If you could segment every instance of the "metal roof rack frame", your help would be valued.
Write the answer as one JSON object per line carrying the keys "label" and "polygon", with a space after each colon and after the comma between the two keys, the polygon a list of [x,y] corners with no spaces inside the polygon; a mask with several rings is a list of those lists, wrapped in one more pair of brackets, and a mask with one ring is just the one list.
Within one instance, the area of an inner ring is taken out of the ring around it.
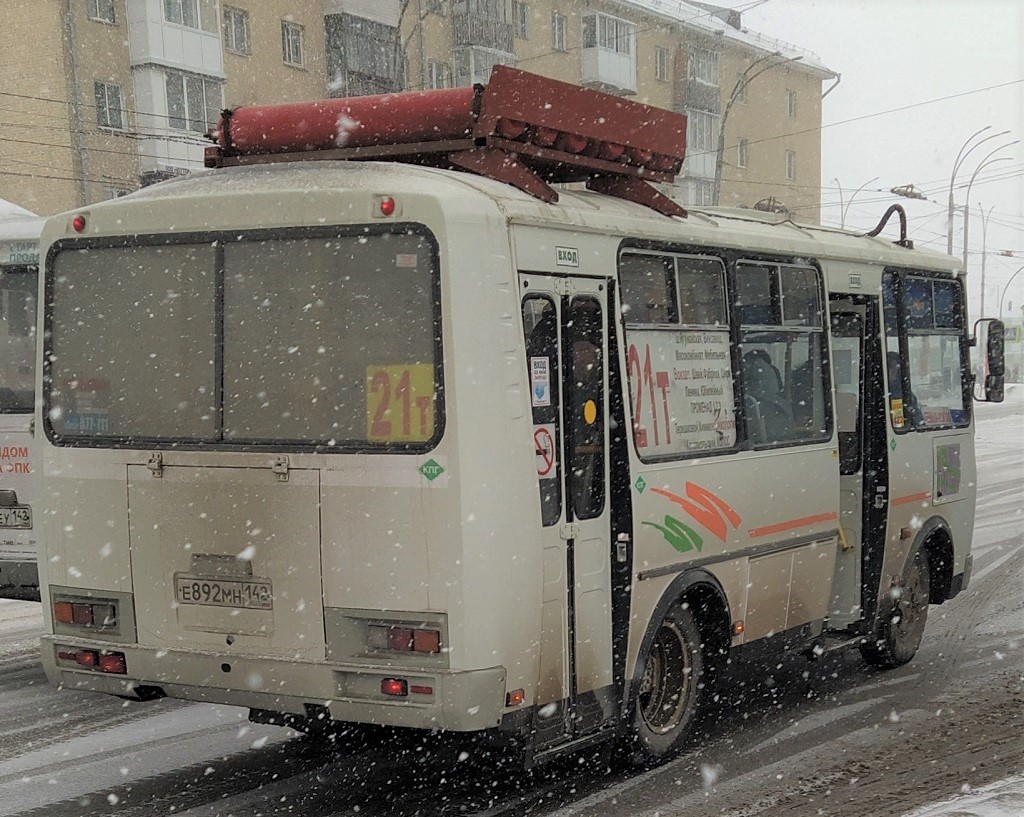
{"label": "metal roof rack frame", "polygon": [[504,182],[548,203],[559,201],[552,183],[585,182],[588,189],[646,206],[666,216],[687,216],[685,208],[653,187],[650,182],[671,182],[680,171],[685,154],[686,116],[504,66],[494,66],[488,85],[277,105],[244,107],[224,111],[215,130],[208,135],[217,144],[206,149],[205,166],[222,167],[289,161],[332,160],[384,160],[458,169]]}

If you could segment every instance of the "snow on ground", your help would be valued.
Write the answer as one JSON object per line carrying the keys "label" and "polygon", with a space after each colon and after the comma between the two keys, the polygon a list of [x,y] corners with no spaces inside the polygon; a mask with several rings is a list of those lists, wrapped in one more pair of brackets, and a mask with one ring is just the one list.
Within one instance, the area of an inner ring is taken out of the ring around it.
{"label": "snow on ground", "polygon": [[1005,779],[944,802],[916,810],[904,817],[1020,817],[1024,812],[1024,775]]}

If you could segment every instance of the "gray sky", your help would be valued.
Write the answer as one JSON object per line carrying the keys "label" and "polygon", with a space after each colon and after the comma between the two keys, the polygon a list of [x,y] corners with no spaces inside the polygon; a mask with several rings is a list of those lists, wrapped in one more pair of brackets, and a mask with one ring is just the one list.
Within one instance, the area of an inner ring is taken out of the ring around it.
{"label": "gray sky", "polygon": [[[891,202],[900,201],[909,212],[911,237],[919,244],[945,252],[948,189],[954,161],[963,142],[983,125],[993,126],[984,135],[1010,129],[1010,135],[990,141],[972,153],[957,175],[957,186],[965,185],[990,148],[1024,136],[1024,2],[1020,0],[726,0],[720,3],[743,11],[743,25],[818,53],[826,65],[843,76],[839,86],[823,102],[822,221],[840,224],[838,177],[847,201],[857,187],[877,176],[855,199],[847,215],[847,227],[871,229]],[[969,270],[973,312],[979,302],[982,237],[980,206],[994,207],[987,231],[986,314],[997,314],[999,295],[1010,275],[1024,263],[1024,150],[1017,145],[995,155],[1011,157],[980,170],[971,190]],[[912,184],[935,202],[898,199],[887,192],[892,186]],[[1022,271],[1005,295],[1017,316],[1024,301],[1024,275]],[[962,252],[963,219],[955,220],[954,253]],[[898,111],[851,122],[845,120],[894,109]],[[964,204],[966,189],[954,190],[957,205]],[[1016,258],[999,257],[999,250],[1014,250]],[[923,105],[917,104],[958,94],[962,96]],[[979,89],[1015,81],[1012,85],[985,91]]]}

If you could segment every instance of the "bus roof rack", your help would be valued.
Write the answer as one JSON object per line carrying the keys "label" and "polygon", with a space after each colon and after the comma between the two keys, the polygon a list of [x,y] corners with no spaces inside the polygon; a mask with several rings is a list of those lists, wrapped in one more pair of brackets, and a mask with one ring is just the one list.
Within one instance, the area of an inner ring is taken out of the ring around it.
{"label": "bus roof rack", "polygon": [[205,166],[222,167],[285,161],[332,160],[385,160],[459,169],[504,182],[546,202],[558,202],[558,195],[550,183],[585,182],[588,189],[642,204],[668,216],[687,216],[684,208],[654,188],[649,182],[669,182],[679,173],[685,153],[686,116],[504,66],[494,66],[488,85],[266,106],[242,107],[224,111],[215,130],[208,135],[217,144],[206,149]]}

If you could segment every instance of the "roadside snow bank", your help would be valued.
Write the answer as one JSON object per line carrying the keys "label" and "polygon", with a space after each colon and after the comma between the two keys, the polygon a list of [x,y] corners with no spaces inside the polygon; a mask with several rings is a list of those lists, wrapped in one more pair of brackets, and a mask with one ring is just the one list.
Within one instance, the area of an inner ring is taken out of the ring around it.
{"label": "roadside snow bank", "polygon": [[913,811],[903,817],[1020,817],[1024,812],[1024,776],[1016,776],[994,783],[948,801]]}

